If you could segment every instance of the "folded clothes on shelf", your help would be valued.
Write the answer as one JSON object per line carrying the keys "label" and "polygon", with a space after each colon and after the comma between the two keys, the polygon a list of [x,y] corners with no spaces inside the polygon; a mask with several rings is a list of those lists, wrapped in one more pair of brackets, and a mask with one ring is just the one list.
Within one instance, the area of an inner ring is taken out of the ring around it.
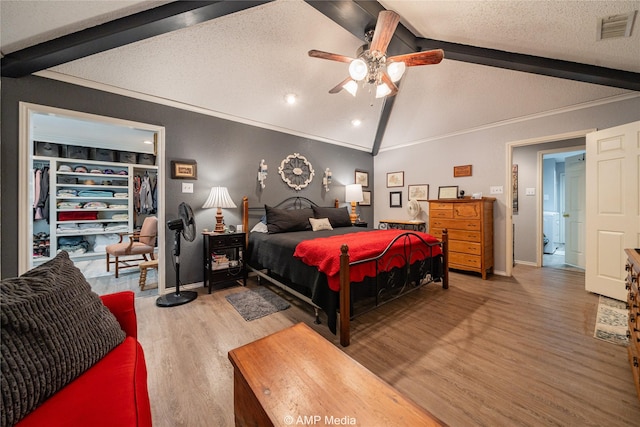
{"label": "folded clothes on shelf", "polygon": [[57,193],[56,193],[58,197],[75,197],[78,195],[78,191],[74,189],[68,189],[64,188],[66,189],[58,189]]}
{"label": "folded clothes on shelf", "polygon": [[104,209],[108,208],[108,204],[104,202],[98,201],[91,201],[89,202],[88,202],[83,205],[83,209]]}
{"label": "folded clothes on shelf", "polygon": [[78,196],[83,197],[113,197],[113,194],[114,195],[112,191],[100,190],[83,190],[78,193]]}

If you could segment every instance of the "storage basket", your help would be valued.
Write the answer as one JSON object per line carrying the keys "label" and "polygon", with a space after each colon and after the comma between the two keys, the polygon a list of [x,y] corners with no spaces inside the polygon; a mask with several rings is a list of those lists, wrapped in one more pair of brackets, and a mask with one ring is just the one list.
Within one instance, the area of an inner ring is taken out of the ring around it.
{"label": "storage basket", "polygon": [[141,165],[155,165],[155,155],[147,153],[138,153],[137,158],[137,163]]}
{"label": "storage basket", "polygon": [[91,148],[89,156],[89,159],[98,161],[115,162],[116,160],[116,151],[108,149],[95,148]]}
{"label": "storage basket", "polygon": [[35,155],[37,156],[56,157],[60,157],[61,153],[61,145],[56,143],[45,142],[39,141],[35,141]]}
{"label": "storage basket", "polygon": [[89,154],[89,147],[67,145],[66,149],[67,153],[66,157],[72,159],[88,160]]}
{"label": "storage basket", "polygon": [[77,177],[67,176],[58,176],[58,183],[61,184],[77,184],[78,180],[77,181]]}
{"label": "storage basket", "polygon": [[126,163],[135,164],[137,159],[136,158],[136,153],[132,152],[128,152],[120,151],[118,153],[118,161],[122,163]]}

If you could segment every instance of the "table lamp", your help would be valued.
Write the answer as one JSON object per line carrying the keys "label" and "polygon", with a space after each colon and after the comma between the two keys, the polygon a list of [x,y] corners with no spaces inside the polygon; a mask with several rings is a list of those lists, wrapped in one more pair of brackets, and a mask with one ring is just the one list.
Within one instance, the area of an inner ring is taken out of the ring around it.
{"label": "table lamp", "polygon": [[222,208],[235,208],[237,207],[232,200],[226,187],[215,186],[211,188],[210,193],[208,198],[202,207],[205,208],[217,208],[216,221],[214,232],[220,233],[224,233],[224,228]]}
{"label": "table lamp", "polygon": [[356,222],[357,218],[356,209],[356,203],[364,201],[363,200],[362,184],[350,184],[345,186],[345,200],[351,203],[351,212],[350,217],[352,224]]}

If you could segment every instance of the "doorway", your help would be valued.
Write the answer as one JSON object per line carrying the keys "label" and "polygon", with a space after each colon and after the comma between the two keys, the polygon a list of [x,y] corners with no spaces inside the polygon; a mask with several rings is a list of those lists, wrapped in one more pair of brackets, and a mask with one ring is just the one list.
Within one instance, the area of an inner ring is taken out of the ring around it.
{"label": "doorway", "polygon": [[[136,209],[136,177],[147,174],[153,177],[157,196],[164,194],[164,170],[159,167],[164,161],[164,127],[23,102],[19,104],[20,117],[19,171],[18,272],[20,274],[53,258],[60,251],[64,250],[83,273],[95,292],[101,295],[126,290],[139,291],[138,268],[131,268],[132,274],[115,279],[112,268],[107,272],[105,247],[109,244],[116,243],[122,233],[131,234],[148,215],[155,215],[162,224],[164,220],[164,197],[155,197],[153,212]],[[164,229],[160,227],[157,234],[157,256],[164,258]],[[164,292],[164,268],[160,265],[156,272],[157,292]]]}
{"label": "doorway", "polygon": [[541,189],[542,197],[542,267],[577,269],[584,270],[585,266],[584,250],[585,234],[585,181],[586,177],[585,164],[585,149],[562,148],[562,149],[541,151],[542,165],[539,171],[542,177],[542,185]]}

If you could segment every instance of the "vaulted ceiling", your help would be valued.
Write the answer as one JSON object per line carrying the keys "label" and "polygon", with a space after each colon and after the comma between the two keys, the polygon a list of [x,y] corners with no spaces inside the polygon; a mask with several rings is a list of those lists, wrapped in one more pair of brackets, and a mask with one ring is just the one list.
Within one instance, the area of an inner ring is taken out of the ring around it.
{"label": "vaulted ceiling", "polygon": [[[637,22],[630,37],[597,40],[599,19],[640,10],[640,1],[314,1],[282,0],[270,2],[0,1],[2,76],[16,76],[37,71],[44,76],[128,94],[224,118],[374,153],[429,141],[493,125],[629,95],[640,95],[640,37]],[[355,99],[345,91],[333,95],[327,92],[348,75],[348,64],[308,57],[310,48],[352,56],[363,43],[365,29],[374,25],[378,11],[386,9],[398,12],[402,22],[388,50],[392,54],[443,47],[446,57],[440,64],[407,68],[398,95],[381,101],[362,89]],[[284,101],[287,94],[296,94],[297,102],[291,106]],[[352,125],[354,118],[361,121],[360,127]]]}

